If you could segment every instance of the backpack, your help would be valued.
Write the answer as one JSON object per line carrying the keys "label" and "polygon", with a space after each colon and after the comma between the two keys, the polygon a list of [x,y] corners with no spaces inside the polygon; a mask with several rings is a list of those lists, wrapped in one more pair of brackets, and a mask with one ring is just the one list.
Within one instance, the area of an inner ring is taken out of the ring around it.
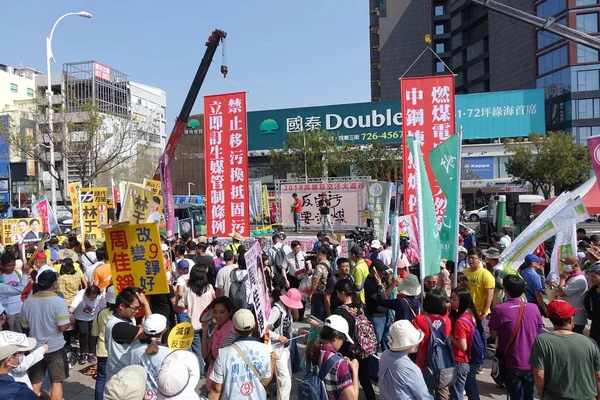
{"label": "backpack", "polygon": [[427,316],[424,316],[430,328],[430,335],[427,347],[427,362],[423,370],[423,375],[428,388],[433,389],[438,389],[452,386],[456,381],[455,360],[450,341],[444,332],[443,327],[447,318],[442,318],[442,325],[439,329],[435,329],[432,325]]}
{"label": "backpack", "polygon": [[470,350],[469,355],[471,364],[483,364],[484,361],[487,355],[486,348],[481,334],[473,322],[466,318],[460,317],[459,319],[468,323],[472,327],[471,340]]}
{"label": "backpack", "polygon": [[328,400],[328,396],[324,380],[326,376],[331,370],[336,363],[343,359],[340,355],[334,354],[322,365],[317,374],[317,367],[315,366],[309,370],[304,379],[298,384],[298,400]]}
{"label": "backpack", "polygon": [[246,288],[246,284],[245,283],[248,278],[247,273],[242,280],[238,279],[236,271],[239,269],[237,268],[231,272],[231,284],[229,290],[229,298],[231,299],[236,310],[247,309],[248,307]]}
{"label": "backpack", "polygon": [[350,345],[349,351],[354,358],[360,359],[364,359],[369,357],[376,353],[378,344],[376,333],[372,324],[361,311],[358,315],[352,309],[346,305],[339,306],[348,312],[355,320],[354,330],[352,333],[352,338],[354,343]]}
{"label": "backpack", "polygon": [[283,245],[279,248],[274,248],[275,252],[273,259],[273,264],[276,268],[279,273],[281,273],[282,266],[283,267],[285,267],[287,262],[287,258],[286,254],[284,250],[284,245]]}

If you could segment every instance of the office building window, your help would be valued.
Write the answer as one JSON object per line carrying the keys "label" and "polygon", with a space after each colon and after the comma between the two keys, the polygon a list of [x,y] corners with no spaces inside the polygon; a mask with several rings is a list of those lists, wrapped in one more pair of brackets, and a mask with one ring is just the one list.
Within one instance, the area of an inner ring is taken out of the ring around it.
{"label": "office building window", "polygon": [[444,6],[442,5],[437,5],[439,6],[435,6],[434,11],[434,15],[436,16],[440,16],[444,14]]}
{"label": "office building window", "polygon": [[542,56],[538,57],[538,74],[541,75],[559,68],[563,66],[567,65],[567,48],[568,47],[564,46],[560,48],[553,51]]}
{"label": "office building window", "polygon": [[13,93],[18,93],[18,85],[16,84],[11,83],[10,86],[10,91]]}
{"label": "office building window", "polygon": [[437,63],[436,61],[436,71],[437,73],[441,73],[445,71],[445,67],[443,63],[438,61]]}
{"label": "office building window", "polygon": [[581,100],[577,100],[573,101],[575,105],[575,119],[583,119],[600,118],[600,99],[585,99]]}
{"label": "office building window", "polygon": [[[538,50],[550,45],[562,39],[561,37],[555,34],[551,33],[547,31],[539,30],[537,33],[537,46]],[[566,17],[556,22],[562,25],[566,25]]]}
{"label": "office building window", "polygon": [[436,51],[436,53],[444,53],[445,51],[445,47],[444,43],[436,43],[435,47]]}
{"label": "office building window", "polygon": [[598,51],[586,46],[577,43],[577,63],[597,62],[599,59]]}
{"label": "office building window", "polygon": [[576,17],[576,23],[577,29],[583,32],[590,33],[594,33],[598,32],[598,13],[587,13],[585,14],[578,14]]}
{"label": "office building window", "polygon": [[435,25],[435,34],[444,34],[444,25],[442,24],[437,24],[439,25]]}
{"label": "office building window", "polygon": [[544,18],[547,18],[556,14],[566,9],[566,0],[547,0],[537,6],[537,15]]}
{"label": "office building window", "polygon": [[594,5],[597,4],[597,0],[576,0],[576,6]]}
{"label": "office building window", "polygon": [[589,71],[577,71],[577,91],[583,91],[600,90],[599,83],[600,85],[599,79],[598,70],[593,70]]}

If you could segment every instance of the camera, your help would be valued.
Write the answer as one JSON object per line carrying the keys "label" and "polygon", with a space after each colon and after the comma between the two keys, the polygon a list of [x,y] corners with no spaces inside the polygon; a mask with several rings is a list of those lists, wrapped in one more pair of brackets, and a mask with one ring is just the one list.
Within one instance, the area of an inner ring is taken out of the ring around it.
{"label": "camera", "polygon": [[355,229],[346,232],[345,237],[346,239],[353,240],[354,243],[364,248],[368,242],[374,239],[374,231],[372,228],[360,227],[356,226]]}
{"label": "camera", "polygon": [[403,252],[410,247],[410,238],[406,236],[400,236],[399,240],[399,244],[400,248]]}
{"label": "camera", "polygon": [[218,236],[213,236],[208,243],[209,247],[210,246],[216,247],[218,244]]}

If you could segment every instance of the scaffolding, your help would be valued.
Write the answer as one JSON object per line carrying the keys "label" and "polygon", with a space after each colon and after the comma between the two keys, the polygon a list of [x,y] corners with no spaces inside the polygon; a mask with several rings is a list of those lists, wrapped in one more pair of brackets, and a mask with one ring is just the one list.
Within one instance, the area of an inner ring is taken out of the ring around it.
{"label": "scaffolding", "polygon": [[99,112],[126,118],[130,118],[131,101],[128,86],[128,75],[99,63],[95,61],[77,62],[63,64],[63,72],[65,87],[65,98],[66,112],[82,112],[89,111],[89,105],[96,107]]}

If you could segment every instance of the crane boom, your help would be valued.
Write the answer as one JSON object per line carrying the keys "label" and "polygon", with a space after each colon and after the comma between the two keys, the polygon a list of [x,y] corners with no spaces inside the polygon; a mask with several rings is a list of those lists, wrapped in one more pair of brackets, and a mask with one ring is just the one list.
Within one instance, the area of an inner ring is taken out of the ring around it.
{"label": "crane boom", "polygon": [[[172,160],[174,156],[178,142],[182,135],[195,102],[203,83],[209,69],[218,46],[226,38],[227,33],[221,30],[216,29],[211,34],[206,43],[206,50],[195,76],[174,126],[163,153],[160,159]],[[159,168],[157,168],[154,177],[155,181],[160,179]],[[221,70],[224,76],[227,74],[227,67],[222,65]]]}
{"label": "crane boom", "polygon": [[550,32],[573,42],[584,45],[596,50],[600,50],[600,38],[588,34],[561,24],[557,23],[555,18],[551,17],[547,19],[540,17],[499,2],[495,0],[467,0],[470,2],[481,6],[493,11],[534,26],[542,30]]}

